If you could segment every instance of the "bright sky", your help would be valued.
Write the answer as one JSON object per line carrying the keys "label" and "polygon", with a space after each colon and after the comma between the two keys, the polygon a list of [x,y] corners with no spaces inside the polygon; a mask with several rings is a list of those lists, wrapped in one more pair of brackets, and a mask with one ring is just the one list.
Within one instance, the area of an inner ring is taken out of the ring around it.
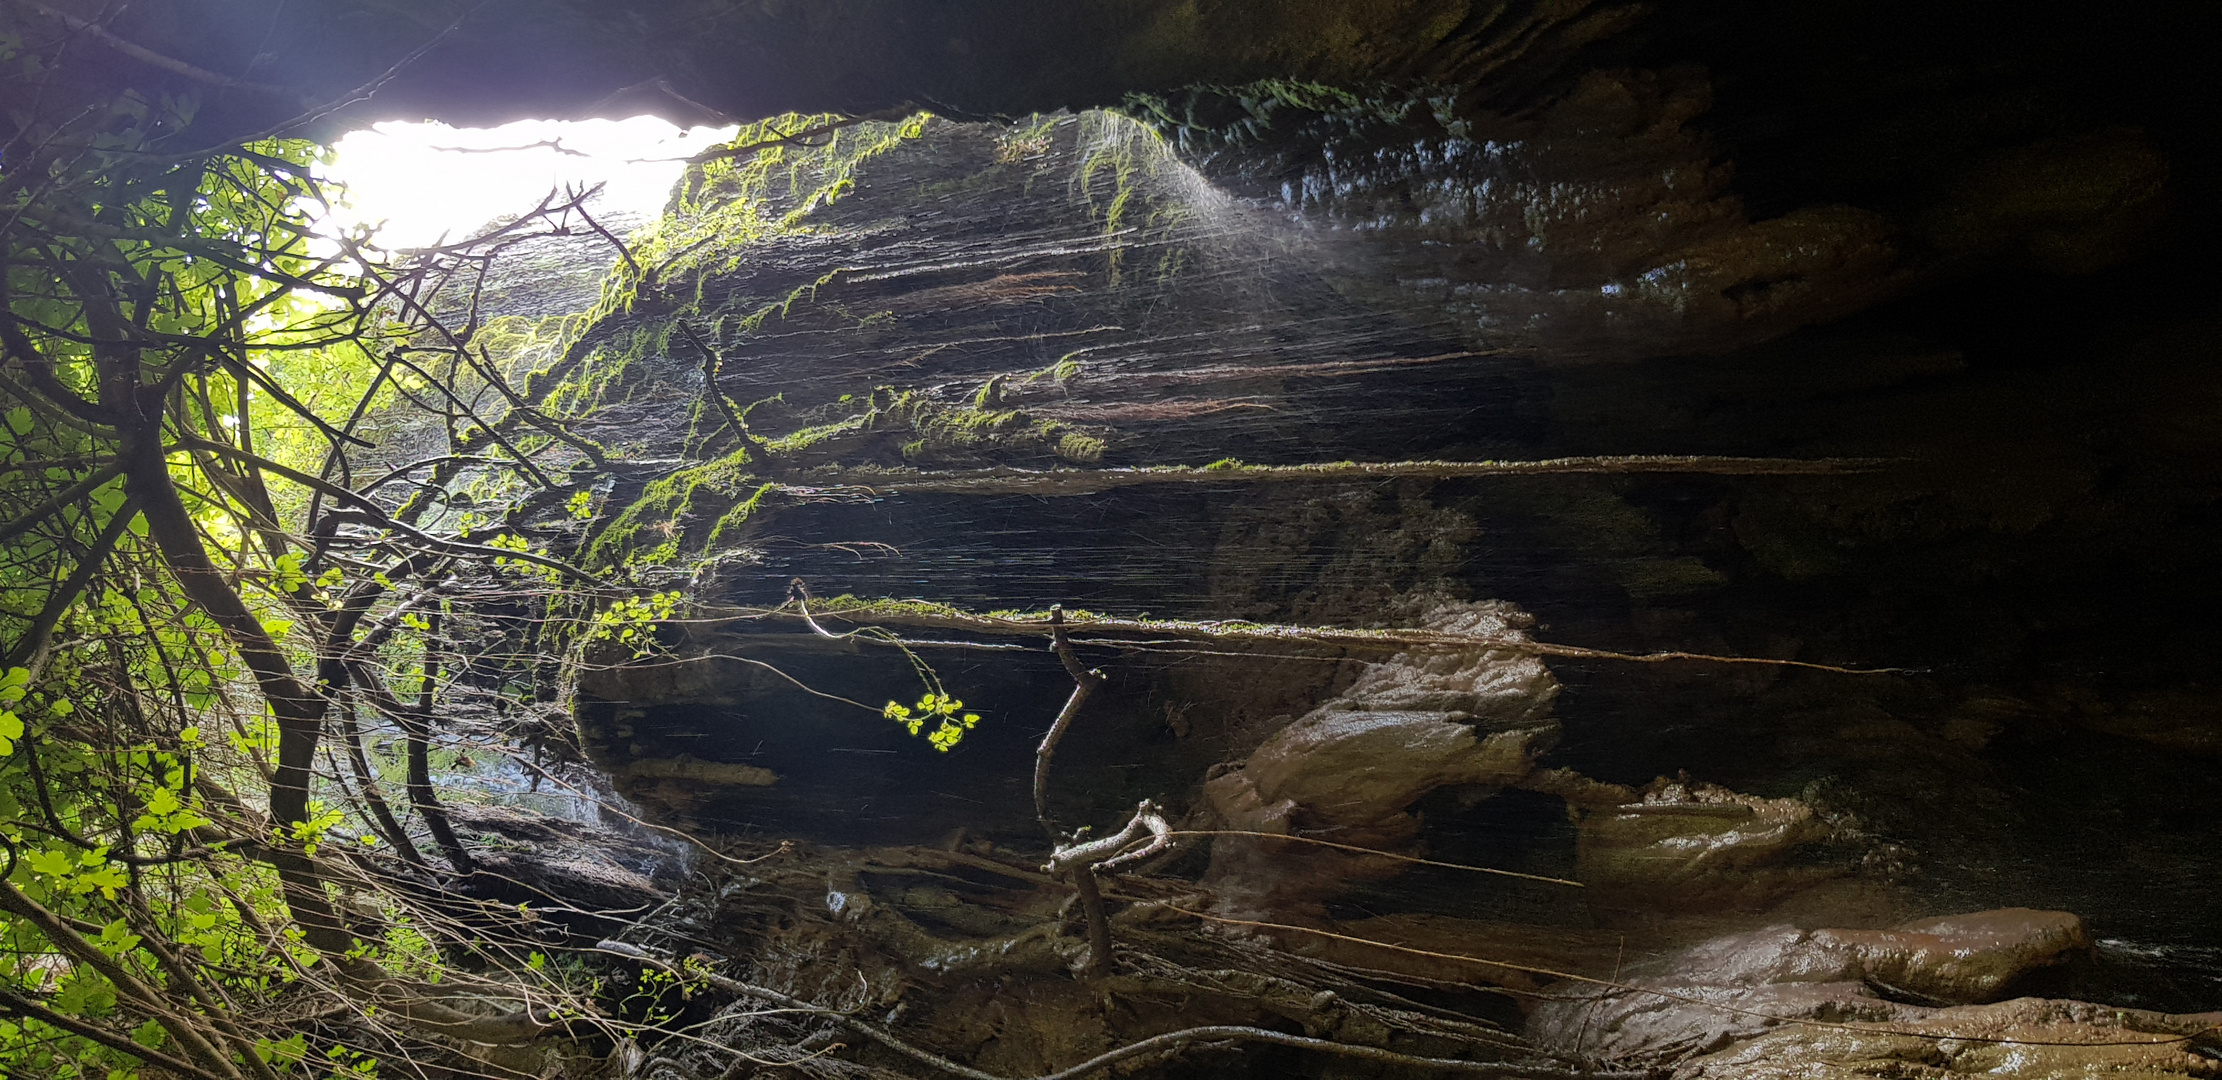
{"label": "bright sky", "polygon": [[637,117],[623,121],[524,121],[489,129],[455,129],[439,123],[389,122],[345,135],[337,144],[337,160],[324,174],[348,185],[348,203],[330,219],[337,225],[385,221],[378,240],[386,248],[430,245],[445,235],[462,240],[497,216],[526,212],[554,187],[607,182],[605,194],[589,208],[598,214],[630,211],[652,216],[660,211],[689,154],[735,136],[734,127],[681,129],[654,117]]}

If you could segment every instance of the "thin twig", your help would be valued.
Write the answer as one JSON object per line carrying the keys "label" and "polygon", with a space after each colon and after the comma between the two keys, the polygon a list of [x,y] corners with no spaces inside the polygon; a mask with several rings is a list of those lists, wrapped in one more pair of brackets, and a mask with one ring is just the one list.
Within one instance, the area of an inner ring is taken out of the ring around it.
{"label": "thin twig", "polygon": [[773,468],[774,458],[768,446],[751,432],[745,419],[722,390],[723,358],[708,345],[685,319],[677,319],[674,325],[702,357],[700,367],[704,382],[704,396],[708,398],[738,440],[748,448],[751,459],[767,468]]}
{"label": "thin twig", "polygon": [[[1081,664],[1064,632],[1062,605],[1050,608],[1051,647],[1074,682],[1074,689],[1037,749],[1033,791],[1038,821],[1055,850],[1058,845],[1058,832],[1047,806],[1048,776],[1056,748],[1093,691],[1107,680],[1100,670],[1087,669]],[[1109,924],[1092,863],[1084,862],[1070,867],[1071,877],[1082,906],[1090,948],[1082,971],[1091,978],[1107,971],[1111,956]]]}
{"label": "thin twig", "polygon": [[43,15],[60,21],[71,30],[88,34],[111,48],[150,65],[197,82],[226,89],[233,89],[280,98],[293,104],[314,109],[317,101],[289,87],[252,82],[205,69],[152,50],[116,35],[99,24],[56,10],[34,0],[29,0],[29,6]]}

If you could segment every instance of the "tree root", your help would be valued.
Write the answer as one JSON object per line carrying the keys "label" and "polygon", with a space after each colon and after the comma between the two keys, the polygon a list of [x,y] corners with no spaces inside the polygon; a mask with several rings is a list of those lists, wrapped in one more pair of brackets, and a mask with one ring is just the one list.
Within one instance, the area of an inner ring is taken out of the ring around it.
{"label": "tree root", "polygon": [[[1062,1070],[1030,1078],[1010,1078],[967,1066],[906,1042],[882,1028],[835,1009],[824,1007],[780,992],[711,973],[697,973],[718,989],[772,1003],[782,1008],[826,1017],[901,1055],[963,1080],[1077,1080],[1131,1059],[1174,1052],[1205,1044],[1256,1042],[1293,1047],[1412,1069],[1429,1069],[1479,1075],[1556,1080],[1650,1080],[1648,1072],[1583,1071],[1564,1066],[1417,1056],[1375,1047],[1297,1035],[1246,1025],[1206,1025],[1160,1034],[1119,1047]],[[668,960],[638,946],[607,940],[597,943],[596,950],[671,972],[679,970]]]}

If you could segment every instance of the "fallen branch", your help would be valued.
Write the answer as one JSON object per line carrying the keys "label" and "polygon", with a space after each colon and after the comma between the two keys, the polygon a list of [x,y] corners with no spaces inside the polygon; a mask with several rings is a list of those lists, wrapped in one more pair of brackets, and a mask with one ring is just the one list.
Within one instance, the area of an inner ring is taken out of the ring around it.
{"label": "fallen branch", "polygon": [[1033,793],[1038,819],[1051,834],[1052,843],[1056,840],[1053,821],[1047,808],[1048,774],[1055,751],[1087,699],[1107,679],[1100,670],[1085,669],[1079,662],[1065,633],[1062,605],[1050,608],[1048,627],[1052,639],[1051,648],[1061,661],[1074,682],[1074,689],[1037,749]]}
{"label": "fallen branch", "polygon": [[114,34],[101,25],[34,1],[27,5],[41,14],[58,21],[73,31],[85,33],[113,49],[149,65],[184,77],[190,80],[223,89],[233,89],[278,98],[289,103],[314,108],[316,101],[288,87],[253,82],[209,70],[152,50]]}
{"label": "fallen branch", "polygon": [[1414,864],[1502,876],[1573,887],[1585,887],[1584,883],[1568,879],[1434,860],[1298,835],[1245,830],[1175,830],[1162,834],[1167,839],[1172,837],[1239,836],[1308,844]]}

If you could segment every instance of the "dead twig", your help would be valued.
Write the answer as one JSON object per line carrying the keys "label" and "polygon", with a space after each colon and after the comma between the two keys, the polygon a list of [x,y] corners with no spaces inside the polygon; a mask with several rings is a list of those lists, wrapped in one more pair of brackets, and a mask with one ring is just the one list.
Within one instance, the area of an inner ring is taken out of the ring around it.
{"label": "dead twig", "polygon": [[[1048,776],[1056,749],[1092,692],[1107,680],[1100,670],[1084,668],[1064,632],[1062,605],[1050,608],[1051,647],[1074,682],[1074,689],[1037,749],[1033,789],[1037,818],[1054,848],[1058,845],[1057,829],[1047,806]],[[1090,950],[1082,972],[1091,977],[1107,972],[1111,953],[1109,924],[1092,864],[1082,863],[1072,867],[1071,877],[1080,900],[1087,927]]]}

